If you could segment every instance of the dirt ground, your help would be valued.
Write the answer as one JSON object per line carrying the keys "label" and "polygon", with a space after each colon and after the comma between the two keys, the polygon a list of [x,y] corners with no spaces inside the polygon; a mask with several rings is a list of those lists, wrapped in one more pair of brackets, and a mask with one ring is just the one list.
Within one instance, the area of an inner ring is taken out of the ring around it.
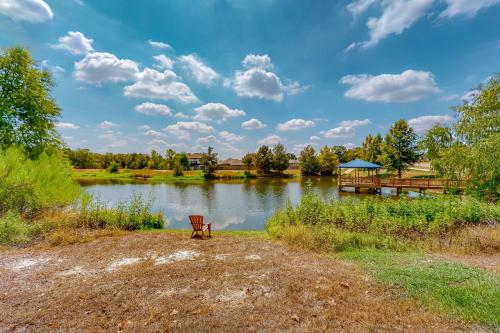
{"label": "dirt ground", "polygon": [[30,248],[10,250],[0,253],[0,332],[273,332],[436,332],[483,331],[462,322],[451,320],[424,309],[415,303],[374,282],[353,265],[338,262],[326,256],[291,251],[279,243],[260,237],[221,235],[209,240],[190,240],[189,234],[163,233],[138,233],[125,236],[101,238],[89,243],[45,249]]}

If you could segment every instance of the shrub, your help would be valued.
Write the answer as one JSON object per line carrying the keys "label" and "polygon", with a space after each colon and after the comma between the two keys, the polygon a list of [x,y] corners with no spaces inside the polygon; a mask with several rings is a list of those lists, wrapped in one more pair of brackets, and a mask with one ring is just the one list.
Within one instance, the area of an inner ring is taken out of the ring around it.
{"label": "shrub", "polygon": [[107,170],[110,173],[118,173],[119,169],[119,165],[115,162],[112,162],[109,166]]}
{"label": "shrub", "polygon": [[0,244],[12,245],[16,244],[27,243],[29,242],[32,235],[36,232],[36,228],[23,220],[20,217],[17,213],[10,211],[0,218]]}
{"label": "shrub", "polygon": [[80,193],[80,188],[78,184],[71,179],[71,166],[65,157],[57,152],[50,155],[43,153],[35,160],[31,160],[27,158],[22,150],[18,148],[10,148],[4,151],[0,151],[0,217],[9,211],[14,211],[25,216],[34,217],[48,210],[56,209],[64,207],[70,204],[76,200]]}
{"label": "shrub", "polygon": [[164,216],[160,213],[155,213],[151,211],[152,201],[144,201],[140,195],[134,195],[130,201],[120,203],[114,208],[108,207],[105,203],[93,198],[89,194],[82,197],[78,208],[80,213],[79,218],[79,226],[96,229],[99,228],[113,228],[127,230],[159,229],[163,228],[164,222]]}
{"label": "shrub", "polygon": [[[307,240],[307,248],[343,250],[349,248],[357,248],[368,247],[397,249],[405,247],[403,243],[433,237],[450,237],[458,231],[467,226],[486,225],[496,225],[500,219],[500,205],[490,204],[469,197],[463,198],[440,196],[433,198],[422,198],[412,199],[403,197],[397,200],[389,198],[367,198],[363,200],[353,199],[324,201],[318,195],[308,191],[294,208],[288,201],[284,210],[276,212],[267,222],[267,230],[272,236],[292,242],[302,238]],[[299,237],[295,234],[300,231],[312,235]]]}

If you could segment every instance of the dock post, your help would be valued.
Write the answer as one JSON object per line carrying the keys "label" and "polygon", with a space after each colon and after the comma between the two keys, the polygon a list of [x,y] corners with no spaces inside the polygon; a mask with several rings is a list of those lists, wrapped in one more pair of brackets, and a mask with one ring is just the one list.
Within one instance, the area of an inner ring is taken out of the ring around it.
{"label": "dock post", "polygon": [[360,193],[360,187],[355,187],[355,193]]}

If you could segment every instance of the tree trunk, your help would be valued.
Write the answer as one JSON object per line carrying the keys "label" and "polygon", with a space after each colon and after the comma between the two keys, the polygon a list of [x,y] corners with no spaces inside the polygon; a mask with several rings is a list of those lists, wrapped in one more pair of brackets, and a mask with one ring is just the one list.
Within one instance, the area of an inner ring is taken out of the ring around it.
{"label": "tree trunk", "polygon": [[401,178],[401,168],[398,168],[398,177]]}

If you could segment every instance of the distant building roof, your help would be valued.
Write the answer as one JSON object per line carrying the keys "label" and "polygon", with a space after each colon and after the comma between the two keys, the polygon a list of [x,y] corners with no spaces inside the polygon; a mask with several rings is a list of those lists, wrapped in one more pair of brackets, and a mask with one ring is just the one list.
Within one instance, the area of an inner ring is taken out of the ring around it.
{"label": "distant building roof", "polygon": [[222,165],[230,165],[234,166],[239,165],[243,165],[242,161],[238,159],[229,158],[229,159],[222,160],[217,164]]}
{"label": "distant building roof", "polygon": [[366,169],[377,169],[382,168],[380,165],[359,159],[356,159],[349,162],[340,164],[338,168],[347,168]]}
{"label": "distant building roof", "polygon": [[201,159],[204,155],[204,153],[192,153],[188,154],[188,159]]}
{"label": "distant building roof", "polygon": [[291,159],[287,162],[290,164],[299,164],[299,160],[295,159]]}

